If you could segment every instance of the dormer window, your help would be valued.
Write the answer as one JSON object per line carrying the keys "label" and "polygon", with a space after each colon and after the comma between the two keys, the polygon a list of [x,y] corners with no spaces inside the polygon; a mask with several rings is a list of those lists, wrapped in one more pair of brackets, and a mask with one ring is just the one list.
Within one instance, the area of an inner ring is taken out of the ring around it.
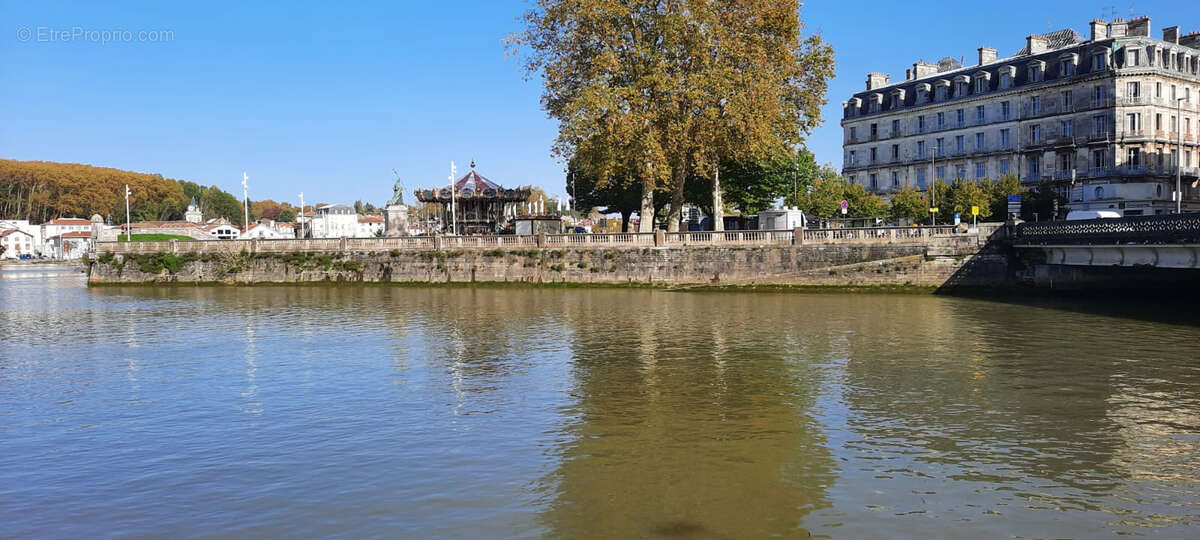
{"label": "dormer window", "polygon": [[1071,53],[1060,56],[1059,71],[1059,77],[1067,77],[1075,75],[1078,61],[1078,57],[1076,54]]}
{"label": "dormer window", "polygon": [[947,87],[943,86],[939,86],[936,91],[936,101],[943,101],[947,99]]}
{"label": "dormer window", "polygon": [[1107,69],[1107,54],[1103,51],[1097,51],[1092,53],[1092,71],[1103,71]]}
{"label": "dormer window", "polygon": [[935,82],[935,97],[936,101],[944,101],[948,99],[951,82],[945,79],[942,79]]}
{"label": "dormer window", "polygon": [[1030,63],[1027,68],[1027,80],[1030,84],[1044,81],[1044,62],[1038,61]]}
{"label": "dormer window", "polygon": [[986,92],[987,86],[987,79],[979,78],[975,80],[975,94],[981,94]]}
{"label": "dormer window", "polygon": [[1016,68],[1012,66],[1006,66],[1000,69],[1000,89],[1003,90],[1012,88],[1015,77]]}
{"label": "dormer window", "polygon": [[964,81],[957,83],[955,93],[956,97],[965,97],[968,93],[968,84]]}

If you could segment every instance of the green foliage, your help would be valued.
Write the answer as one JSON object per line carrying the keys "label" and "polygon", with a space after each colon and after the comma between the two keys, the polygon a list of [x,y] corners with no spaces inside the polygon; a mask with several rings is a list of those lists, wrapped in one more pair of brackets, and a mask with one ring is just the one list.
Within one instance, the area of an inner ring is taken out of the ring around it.
{"label": "green foliage", "polygon": [[929,214],[929,200],[926,194],[910,186],[906,186],[891,195],[891,207],[889,215],[895,222],[907,221],[920,224],[928,222]]}
{"label": "green foliage", "polygon": [[840,209],[840,202],[845,199],[848,203],[848,212],[845,217],[881,217],[889,215],[889,208],[886,202],[878,196],[870,193],[861,184],[851,184],[841,177],[830,171],[824,171],[816,178],[808,192],[800,195],[799,207],[809,215],[824,218],[842,217]]}
{"label": "green foliage", "polygon": [[0,159],[0,219],[27,219],[36,224],[58,217],[78,217],[87,218],[94,214],[110,217],[117,223],[125,223],[124,187],[128,184],[133,194],[130,199],[130,212],[134,220],[168,220],[181,219],[188,203],[180,182],[154,174],[147,174],[79,164],[32,161],[20,161]]}
{"label": "green foliage", "polygon": [[971,181],[959,178],[949,186],[944,203],[939,202],[941,212],[946,214],[946,217],[952,219],[953,214],[959,214],[963,220],[970,220],[972,206],[978,206],[980,211],[980,217],[985,218],[991,215],[992,185],[988,181],[981,185]]}
{"label": "green foliage", "polygon": [[481,256],[490,258],[505,257],[505,252],[501,249],[494,249],[490,250],[483,251]]}
{"label": "green foliage", "polygon": [[[275,219],[280,222],[289,223],[295,222],[297,215],[297,211],[290,209],[284,209],[280,211]],[[264,215],[263,217],[268,217]]]}

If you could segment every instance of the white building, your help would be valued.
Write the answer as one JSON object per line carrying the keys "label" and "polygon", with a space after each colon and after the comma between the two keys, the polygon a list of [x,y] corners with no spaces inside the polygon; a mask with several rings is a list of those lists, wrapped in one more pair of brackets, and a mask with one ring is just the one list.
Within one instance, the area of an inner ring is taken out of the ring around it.
{"label": "white building", "polygon": [[82,258],[83,254],[91,250],[92,240],[92,232],[88,231],[76,231],[68,232],[48,238],[45,244],[46,254],[53,258],[66,260]]}
{"label": "white building", "polygon": [[259,222],[253,223],[249,226],[247,230],[240,238],[245,239],[289,239],[294,238],[293,227],[289,224],[276,222],[272,220],[260,220]]}
{"label": "white building", "polygon": [[311,235],[315,238],[327,238],[356,237],[359,231],[358,215],[352,207],[342,204],[323,205],[316,209],[311,219]]}
{"label": "white building", "polygon": [[185,215],[185,221],[198,224],[203,221],[202,213],[199,208],[197,201],[193,198],[186,210]]}
{"label": "white building", "polygon": [[240,238],[240,232],[238,228],[229,224],[214,224],[203,227],[214,239],[223,240],[236,240]]}
{"label": "white building", "polygon": [[33,225],[27,220],[0,220],[0,231],[11,229],[17,229],[26,233],[32,237],[32,242],[34,253],[39,255],[43,250],[43,244],[42,227],[39,225]]}
{"label": "white building", "polygon": [[[41,225],[41,237],[45,243],[49,243],[50,239],[67,233],[78,232],[90,232],[92,228],[91,222],[87,219],[81,218],[58,218],[46,222]],[[48,245],[43,247],[44,252],[48,255],[53,251]]]}
{"label": "white building", "polygon": [[8,229],[0,230],[0,245],[4,248],[2,253],[0,253],[0,258],[11,259],[16,259],[27,255],[32,257],[35,253],[35,247],[33,235],[19,229],[12,228]]}
{"label": "white building", "polygon": [[803,228],[806,226],[804,212],[799,209],[786,207],[785,208],[762,211],[757,214],[759,230],[789,230],[797,228]]}
{"label": "white building", "polygon": [[358,228],[355,237],[366,238],[382,236],[384,229],[384,218],[380,216],[360,216],[357,218],[358,224]]}

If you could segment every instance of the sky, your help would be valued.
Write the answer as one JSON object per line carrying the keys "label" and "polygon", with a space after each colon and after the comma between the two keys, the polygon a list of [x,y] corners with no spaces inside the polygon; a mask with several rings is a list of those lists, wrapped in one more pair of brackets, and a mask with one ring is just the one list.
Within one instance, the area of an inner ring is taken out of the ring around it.
{"label": "sky", "polygon": [[[307,202],[385,202],[391,195],[395,169],[406,188],[406,201],[412,202],[411,189],[445,185],[452,160],[461,176],[475,159],[478,172],[505,186],[538,185],[552,194],[564,194],[564,165],[549,153],[557,128],[540,107],[540,80],[526,77],[518,58],[509,55],[502,38],[520,29],[519,15],[530,5],[522,0],[465,1],[116,3],[0,0],[0,158],[83,163],[158,174],[240,193],[243,170],[250,176],[250,198],[297,202],[302,190]],[[821,163],[841,161],[840,103],[865,86],[866,73],[879,70],[900,81],[913,62],[959,56],[972,64],[979,46],[989,45],[1007,57],[1023,47],[1025,35],[1070,27],[1087,36],[1087,22],[1096,17],[1151,15],[1154,38],[1166,26],[1179,25],[1183,33],[1200,30],[1200,9],[1187,8],[1188,0],[1144,1],[1131,5],[1076,0],[951,4],[931,3],[919,11],[895,2],[813,0],[801,8],[806,33],[818,33],[835,48],[837,66],[823,111],[823,123],[806,141]]]}

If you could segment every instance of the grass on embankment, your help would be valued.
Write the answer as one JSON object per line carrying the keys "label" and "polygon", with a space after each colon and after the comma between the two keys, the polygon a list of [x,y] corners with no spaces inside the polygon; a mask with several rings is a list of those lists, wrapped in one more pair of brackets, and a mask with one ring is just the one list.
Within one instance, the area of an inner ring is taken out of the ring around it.
{"label": "grass on embankment", "polygon": [[158,234],[132,234],[130,240],[127,240],[126,234],[121,234],[118,239],[119,242],[124,242],[128,241],[137,242],[156,242],[173,240],[184,241],[195,241],[195,239],[184,235]]}

